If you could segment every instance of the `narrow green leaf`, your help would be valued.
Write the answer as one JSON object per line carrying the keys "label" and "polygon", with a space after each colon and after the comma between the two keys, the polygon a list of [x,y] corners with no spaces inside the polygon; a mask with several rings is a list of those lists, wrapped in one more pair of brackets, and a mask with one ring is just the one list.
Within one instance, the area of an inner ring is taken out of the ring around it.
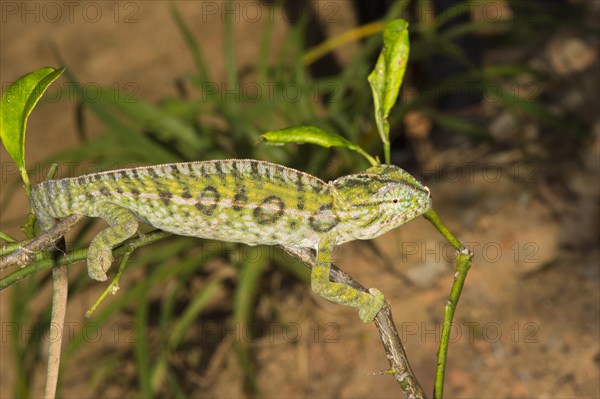
{"label": "narrow green leaf", "polygon": [[334,133],[328,132],[314,126],[298,126],[264,133],[260,136],[272,144],[296,143],[301,144],[308,143],[318,145],[326,148],[333,147],[343,147],[357,152],[364,156],[372,165],[376,165],[378,162],[361,148],[360,146]]}
{"label": "narrow green leaf", "polygon": [[151,364],[153,364],[151,357],[150,344],[148,340],[149,335],[149,328],[148,324],[149,318],[149,299],[150,283],[147,281],[141,284],[142,288],[138,298],[139,302],[136,308],[135,322],[137,327],[134,345],[134,351],[138,374],[138,383],[140,391],[142,397],[147,398],[151,398],[155,397],[151,383]]}
{"label": "narrow green leaf", "polygon": [[384,151],[386,163],[390,162],[389,147],[389,127],[388,116],[397,99],[400,86],[405,72],[409,54],[409,49],[408,22],[398,19],[390,22],[386,25],[383,35],[383,48],[379,56],[375,67],[368,78],[373,93],[376,123],[384,146]]}
{"label": "narrow green leaf", "polygon": [[50,84],[56,80],[64,71],[64,67],[57,69],[49,67],[43,67],[20,78],[9,86],[2,96],[0,111],[0,136],[4,146],[11,157],[16,164],[21,174],[28,196],[30,185],[26,170],[25,159],[25,134],[28,117],[39,100]]}
{"label": "narrow green leaf", "polygon": [[169,341],[170,348],[173,349],[177,348],[189,330],[192,323],[197,320],[199,314],[203,311],[210,300],[215,298],[216,295],[222,287],[222,278],[217,278],[208,282],[208,283],[198,294],[185,309],[183,313],[176,318],[173,322],[173,326],[171,335]]}
{"label": "narrow green leaf", "polygon": [[[241,270],[239,274],[239,281],[235,298],[233,318],[236,327],[246,328],[252,321],[254,312],[253,311],[259,289],[260,280],[267,266],[267,257],[261,255],[264,248],[258,247],[251,247],[244,251],[244,259],[241,263]],[[234,348],[242,369],[244,371],[245,381],[253,395],[251,396],[260,396],[260,388],[256,379],[255,370],[248,352],[248,347],[247,342],[237,340],[234,344]]]}
{"label": "narrow green leaf", "polygon": [[180,13],[174,2],[169,2],[169,8],[174,21],[184,38],[186,44],[192,55],[198,71],[198,77],[200,81],[206,82],[210,82],[211,80],[206,64],[204,56],[199,46]]}
{"label": "narrow green leaf", "polygon": [[8,243],[14,243],[18,241],[14,238],[3,232],[0,232],[0,240],[2,240]]}
{"label": "narrow green leaf", "polygon": [[99,99],[109,106],[114,108],[132,120],[139,129],[147,129],[153,131],[159,138],[168,142],[173,142],[179,151],[192,159],[203,147],[209,146],[209,141],[205,138],[196,135],[192,127],[181,120],[164,111],[160,108],[143,101],[136,98],[130,97],[127,94],[112,88],[102,88],[99,94]]}

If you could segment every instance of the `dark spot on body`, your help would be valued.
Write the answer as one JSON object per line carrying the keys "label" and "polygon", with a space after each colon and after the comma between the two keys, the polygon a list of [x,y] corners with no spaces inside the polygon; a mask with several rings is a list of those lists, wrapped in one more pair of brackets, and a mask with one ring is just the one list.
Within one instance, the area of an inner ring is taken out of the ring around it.
{"label": "dark spot on body", "polygon": [[181,197],[185,199],[189,199],[193,198],[192,194],[187,190],[185,190],[181,195]]}
{"label": "dark spot on body", "polygon": [[200,171],[203,178],[208,178],[209,176],[209,174],[206,169],[206,165],[205,164],[201,164],[200,167]]}
{"label": "dark spot on body", "polygon": [[223,162],[216,162],[215,165],[217,174],[222,181],[224,181],[226,177],[226,174],[223,169]]}
{"label": "dark spot on body", "polygon": [[216,188],[212,186],[207,186],[202,192],[199,197],[199,201],[195,205],[198,210],[207,215],[211,215],[216,208],[220,199],[220,196]]}
{"label": "dark spot on body", "polygon": [[100,193],[105,196],[110,196],[111,194],[110,190],[109,189],[105,187],[101,187],[99,190]]}
{"label": "dark spot on body", "polygon": [[119,194],[123,194],[123,192],[124,192],[122,188],[118,187],[114,190]]}
{"label": "dark spot on body", "polygon": [[288,182],[285,178],[286,169],[283,165],[274,164],[274,169],[275,171],[274,175],[274,179],[281,182],[285,184],[288,184]]}
{"label": "dark spot on body", "polygon": [[283,215],[284,211],[285,205],[282,199],[276,196],[269,196],[263,200],[261,204],[253,210],[253,216],[258,224],[271,224],[275,222]]}
{"label": "dark spot on body", "polygon": [[79,185],[86,185],[87,183],[87,179],[83,176],[77,178],[77,181]]}
{"label": "dark spot on body", "polygon": [[301,211],[304,210],[305,206],[305,185],[303,182],[302,176],[297,176],[296,184],[297,192],[296,200],[297,200],[296,208]]}
{"label": "dark spot on body", "polygon": [[244,208],[248,201],[248,198],[243,191],[235,195],[233,201],[232,209],[236,211],[240,211]]}
{"label": "dark spot on body", "polygon": [[159,191],[158,194],[160,198],[163,202],[165,205],[169,205],[172,197],[172,195],[170,192],[166,191]]}
{"label": "dark spot on body", "polygon": [[362,188],[372,181],[368,180],[368,178],[365,178],[361,176],[353,176],[350,178],[348,178],[343,181],[343,184],[344,188]]}
{"label": "dark spot on body", "polygon": [[135,197],[140,196],[141,192],[137,189],[136,188],[132,188],[130,191],[132,195],[137,196]]}
{"label": "dark spot on body", "polygon": [[309,184],[309,186],[312,191],[313,192],[317,194],[321,194],[324,190],[323,191],[323,187],[316,185],[312,184]]}
{"label": "dark spot on body", "polygon": [[320,206],[315,214],[311,215],[309,219],[309,225],[314,231],[322,233],[327,232],[334,228],[339,222],[339,218],[332,210],[333,206],[331,204]]}
{"label": "dark spot on body", "polygon": [[72,209],[73,203],[71,192],[69,185],[69,183],[67,179],[62,179],[58,181],[62,182],[61,183],[62,189],[65,194],[66,199],[67,203],[67,207],[69,210]]}

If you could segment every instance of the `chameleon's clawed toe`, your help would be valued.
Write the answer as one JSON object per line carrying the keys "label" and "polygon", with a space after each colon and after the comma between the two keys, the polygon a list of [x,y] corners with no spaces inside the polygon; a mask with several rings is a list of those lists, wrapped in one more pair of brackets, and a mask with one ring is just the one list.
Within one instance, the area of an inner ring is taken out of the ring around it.
{"label": "chameleon's clawed toe", "polygon": [[382,292],[375,288],[370,288],[369,291],[372,300],[371,300],[369,305],[360,309],[359,312],[359,318],[365,323],[369,323],[373,321],[383,306],[385,301],[384,296]]}

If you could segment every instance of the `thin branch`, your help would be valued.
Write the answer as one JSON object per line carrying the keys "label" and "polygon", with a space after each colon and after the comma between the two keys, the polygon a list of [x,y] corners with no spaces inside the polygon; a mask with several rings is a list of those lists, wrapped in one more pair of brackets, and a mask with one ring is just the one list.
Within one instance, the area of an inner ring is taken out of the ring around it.
{"label": "thin branch", "polygon": [[50,339],[47,372],[46,376],[45,399],[51,399],[55,398],[59,372],[64,328],[68,291],[68,281],[67,266],[64,265],[53,269],[53,285],[52,306],[51,323],[50,328],[56,328],[57,337]]}
{"label": "thin branch", "polygon": [[456,267],[456,271],[449,299],[447,301],[444,308],[444,321],[438,353],[438,358],[437,362],[438,366],[436,370],[436,379],[434,387],[434,399],[439,399],[443,398],[443,394],[445,371],[447,360],[448,345],[452,327],[453,319],[463,286],[472,262],[472,253],[465,249],[457,252]]}
{"label": "thin branch", "polygon": [[79,215],[72,215],[62,220],[53,227],[31,241],[27,241],[16,250],[0,258],[0,272],[10,266],[15,265],[24,266],[31,263],[35,254],[52,244],[77,224],[84,216]]}
{"label": "thin branch", "polygon": [[[425,394],[411,368],[406,354],[392,316],[391,308],[386,301],[383,307],[377,315],[375,322],[391,368],[391,373],[397,381],[408,398],[413,399],[424,398]],[[332,264],[331,268],[330,279],[333,281],[342,283],[364,292],[368,292],[368,290],[349,275]],[[315,261],[315,254],[309,249],[301,249],[282,246],[285,251],[298,259],[310,268],[314,267]]]}
{"label": "thin branch", "polygon": [[[55,260],[45,252],[36,254],[28,265],[0,279],[0,291],[14,284],[24,278],[30,275],[43,270],[50,270],[55,267],[63,265],[70,265],[74,263],[86,260],[88,248],[81,249],[66,253],[62,256]],[[126,241],[113,249],[113,254],[115,258],[133,250],[173,235],[174,234],[158,230],[156,230],[139,237],[133,238]]]}
{"label": "thin branch", "polygon": [[457,305],[469,270],[472,264],[473,255],[447,228],[443,223],[433,208],[431,208],[423,215],[446,239],[457,251],[456,258],[456,270],[449,298],[446,303],[444,309],[444,321],[438,353],[436,376],[433,395],[434,399],[439,399],[443,398],[443,392],[449,340],[452,324]]}

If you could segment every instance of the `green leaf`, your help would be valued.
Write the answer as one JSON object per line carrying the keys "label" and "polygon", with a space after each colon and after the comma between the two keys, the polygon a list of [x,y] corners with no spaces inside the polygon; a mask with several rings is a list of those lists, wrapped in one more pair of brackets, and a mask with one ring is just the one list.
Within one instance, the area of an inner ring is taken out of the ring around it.
{"label": "green leaf", "polygon": [[11,157],[16,164],[21,174],[28,196],[30,185],[29,180],[27,175],[25,161],[25,135],[27,120],[30,114],[37,103],[50,84],[53,82],[61,75],[65,68],[63,67],[56,69],[49,67],[43,67],[20,78],[9,86],[2,96],[0,111],[0,136],[4,146]]}
{"label": "green leaf", "polygon": [[297,143],[300,144],[308,143],[318,145],[327,148],[332,147],[343,147],[357,152],[364,156],[372,165],[378,165],[377,161],[367,153],[359,146],[340,136],[334,133],[328,132],[314,126],[298,126],[279,130],[267,132],[261,135],[264,139],[273,144]]}
{"label": "green leaf", "polygon": [[204,148],[208,147],[210,143],[207,138],[198,136],[192,128],[188,124],[164,111],[160,108],[138,99],[120,91],[112,88],[101,88],[99,97],[101,101],[125,115],[134,122],[138,129],[142,128],[152,130],[158,137],[166,142],[173,142],[174,144],[181,153],[192,159]]}
{"label": "green leaf", "polygon": [[374,99],[375,116],[377,127],[384,145],[384,151],[386,163],[390,163],[389,144],[389,124],[388,120],[389,112],[396,102],[407,64],[409,53],[409,47],[408,24],[405,20],[398,19],[390,22],[386,25],[383,35],[383,48],[379,56],[375,67],[368,78],[372,91]]}

